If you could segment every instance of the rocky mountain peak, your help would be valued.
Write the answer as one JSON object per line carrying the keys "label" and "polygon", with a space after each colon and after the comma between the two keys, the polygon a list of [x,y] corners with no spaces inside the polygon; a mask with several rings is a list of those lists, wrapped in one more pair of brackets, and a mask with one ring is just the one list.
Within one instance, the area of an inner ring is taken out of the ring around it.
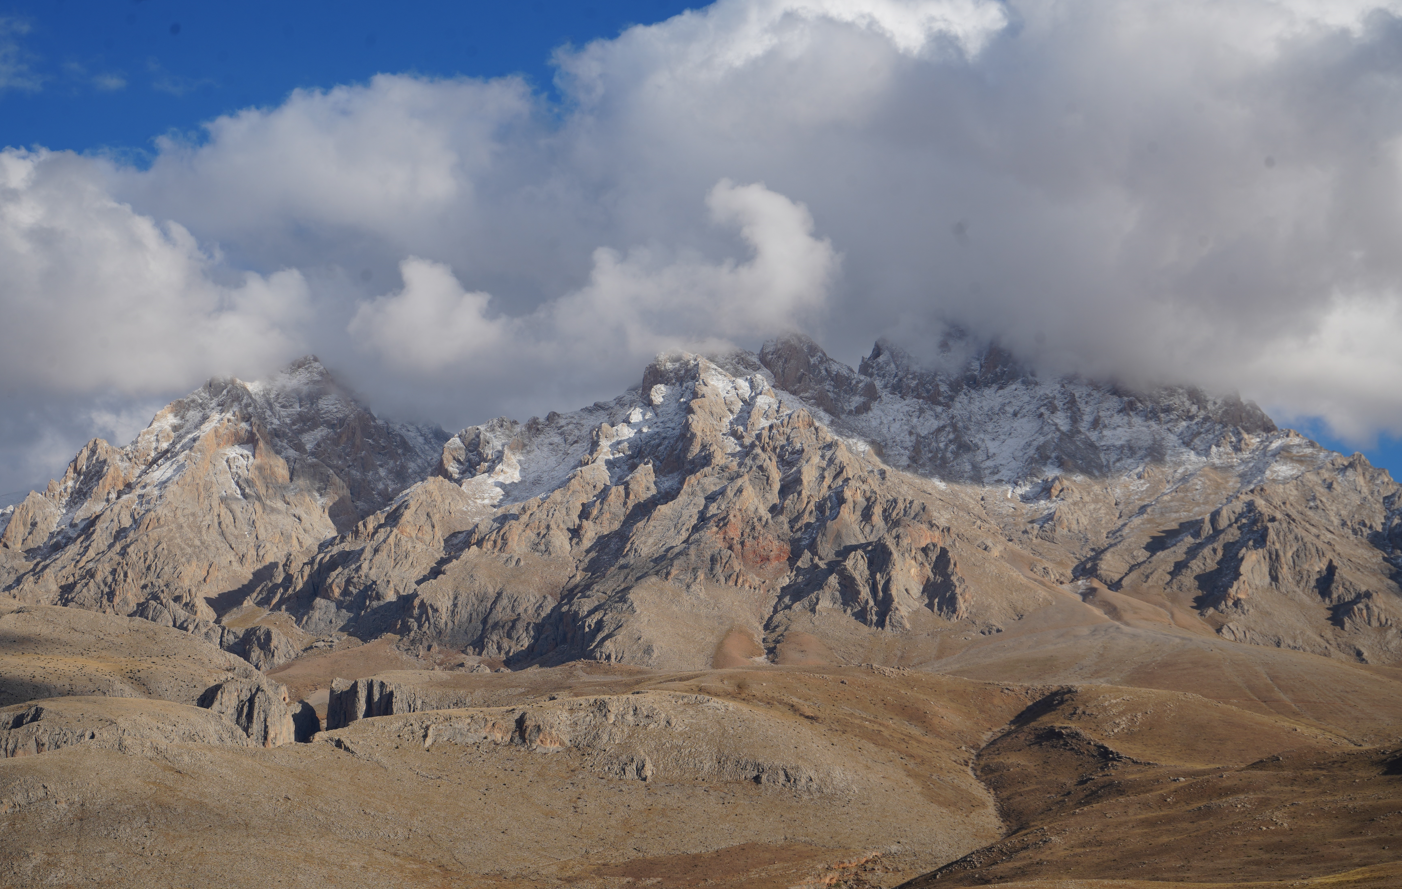
{"label": "rocky mountain peak", "polygon": [[440,462],[434,474],[455,482],[462,482],[499,468],[511,448],[519,450],[522,444],[519,438],[521,424],[509,418],[501,417],[480,425],[467,428],[452,437],[444,444]]}
{"label": "rocky mountain peak", "polygon": [[833,417],[865,413],[880,396],[874,380],[830,358],[817,343],[804,336],[792,334],[765,343],[759,354],[759,361],[773,376],[775,386],[815,406]]}
{"label": "rocky mountain peak", "polygon": [[996,342],[979,345],[961,331],[953,331],[940,340],[933,361],[922,361],[887,338],[879,339],[868,356],[859,363],[858,373],[862,376],[886,383],[888,389],[904,396],[917,398],[934,404],[947,406],[965,389],[1002,389],[1016,383],[1035,384],[1038,373]]}
{"label": "rocky mountain peak", "polygon": [[19,574],[10,587],[28,599],[130,613],[150,600],[207,619],[215,616],[208,602],[248,582],[253,572],[293,551],[316,544],[386,505],[403,489],[423,478],[434,464],[446,435],[436,428],[384,423],[353,398],[314,357],[308,357],[263,380],[214,379],[162,409],[133,441],[122,449],[96,439],[78,453],[62,478],[17,507],[0,540]]}
{"label": "rocky mountain peak", "polygon": [[778,408],[777,398],[756,358],[742,354],[720,356],[719,361],[685,352],[661,354],[645,368],[641,384],[615,399],[566,413],[554,412],[522,422],[502,417],[460,431],[445,443],[434,475],[460,485],[481,503],[496,506],[525,501],[555,491],[580,472],[604,471],[611,480],[623,479],[647,463],[661,486],[680,485],[683,474],[706,460],[743,448],[745,440],[772,420]]}
{"label": "rocky mountain peak", "polygon": [[[989,633],[1055,602],[1146,586],[1198,615],[1206,632],[1315,651],[1367,645],[1374,659],[1402,657],[1388,633],[1402,618],[1392,601],[1402,524],[1396,487],[1385,477],[1276,427],[1254,405],[1181,387],[1139,392],[1097,381],[1039,374],[1002,348],[952,337],[927,361],[882,340],[855,369],[831,358],[813,341],[794,336],[768,342],[759,354],[661,354],[643,370],[640,384],[609,401],[523,421],[501,417],[448,434],[377,419],[311,357],[257,383],[216,379],[166,408],[124,449],[96,440],[78,454],[64,477],[14,510],[0,540],[0,556],[22,562],[11,591],[26,599],[133,614],[203,634],[261,664],[282,662],[313,637],[348,632],[368,640],[388,631],[415,650],[444,645],[518,666],[581,657],[691,669],[785,655],[818,641],[850,660],[885,634]],[[214,618],[259,613],[272,623],[232,630]]]}
{"label": "rocky mountain peak", "polygon": [[1101,477],[1146,465],[1209,459],[1235,459],[1266,446],[1279,429],[1257,406],[1233,396],[1213,396],[1191,387],[1165,387],[1143,392],[1076,376],[1044,377],[997,343],[979,345],[956,332],[939,343],[934,358],[924,362],[888,340],[880,340],[856,370],[834,360],[809,339],[788,337],[766,343],[758,356],[778,387],[817,409],[835,429],[870,442],[891,466],[939,479],[986,484],[1018,484],[1065,473]]}
{"label": "rocky mountain peak", "polygon": [[305,356],[273,374],[253,382],[230,381],[245,390],[265,408],[272,407],[282,414],[311,413],[318,419],[328,419],[359,411],[367,410],[351,392],[345,388],[315,356]]}
{"label": "rocky mountain peak", "polygon": [[316,355],[306,355],[294,360],[278,372],[254,384],[261,386],[298,385],[306,385],[322,381],[334,381],[330,372]]}

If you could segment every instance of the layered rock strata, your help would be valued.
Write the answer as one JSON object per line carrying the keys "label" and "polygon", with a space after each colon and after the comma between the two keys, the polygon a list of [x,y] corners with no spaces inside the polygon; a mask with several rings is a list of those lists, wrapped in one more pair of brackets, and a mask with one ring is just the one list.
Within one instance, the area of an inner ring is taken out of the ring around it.
{"label": "layered rock strata", "polygon": [[166,410],[125,450],[94,441],[75,460],[66,477],[15,510],[0,538],[0,554],[22,570],[8,589],[23,598],[134,614],[202,637],[266,669],[285,664],[318,638],[393,635],[410,651],[448,648],[512,667],[580,658],[682,668],[784,661],[933,660],[963,633],[998,633],[1073,597],[1092,607],[1086,614],[1122,622],[1146,608],[1194,633],[1376,662],[1402,659],[1397,580],[1402,574],[1402,495],[1387,474],[1276,427],[1255,405],[1182,387],[1140,391],[1082,379],[1041,377],[1003,351],[951,336],[923,363],[884,341],[854,370],[804,339],[777,340],[756,355],[664,356],[647,368],[640,386],[609,402],[521,423],[503,417],[449,436],[381,423],[354,402],[310,359],[267,383],[216,382]]}

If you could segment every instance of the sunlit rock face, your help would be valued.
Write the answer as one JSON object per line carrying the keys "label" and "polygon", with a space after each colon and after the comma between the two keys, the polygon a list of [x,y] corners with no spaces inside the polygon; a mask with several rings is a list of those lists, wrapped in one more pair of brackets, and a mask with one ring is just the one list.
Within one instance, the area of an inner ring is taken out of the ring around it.
{"label": "sunlit rock face", "polygon": [[[965,628],[988,634],[1095,584],[1112,593],[1127,585],[1200,615],[1202,631],[1289,647],[1389,660],[1399,655],[1386,615],[1396,588],[1390,577],[1395,490],[1377,470],[1351,495],[1333,481],[1349,462],[1274,424],[1253,405],[1182,388],[1136,393],[1078,379],[1042,380],[994,347],[973,353],[962,371],[930,370],[884,343],[856,370],[835,362],[809,341],[792,338],[768,343],[759,355],[664,356],[647,368],[639,386],[611,402],[521,423],[503,418],[463,430],[449,440],[430,478],[406,491],[394,504],[306,560],[290,559],[253,594],[257,605],[294,614],[307,632],[397,633],[411,646],[443,645],[514,664],[586,658],[685,668],[782,656],[786,636],[808,633],[853,657],[883,633],[926,639]],[[1267,492],[1282,499],[1328,483],[1339,513],[1368,517],[1356,527],[1316,528],[1296,542],[1335,554],[1336,592],[1314,595],[1330,561],[1278,555],[1308,564],[1294,580],[1263,584],[1291,596],[1251,617],[1215,590],[1237,564],[1247,525],[1231,526],[1203,545],[1190,532],[1220,510],[1235,514]],[[926,447],[939,440],[963,442],[955,451]]]}
{"label": "sunlit rock face", "polygon": [[346,632],[365,640],[392,633],[404,651],[449,650],[511,666],[585,659],[687,669],[810,656],[861,663],[896,645],[906,658],[933,657],[949,639],[1000,633],[1074,599],[1100,620],[1138,620],[1151,611],[1198,634],[1382,663],[1402,658],[1398,621],[1399,490],[1387,474],[1276,427],[1255,405],[1179,387],[1140,392],[1084,379],[1042,377],[996,347],[953,342],[927,364],[883,342],[855,369],[835,361],[809,340],[785,337],[752,354],[661,356],[644,370],[640,384],[611,401],[521,422],[503,417],[449,434],[382,423],[348,396],[312,358],[265,382],[216,381],[166,409],[125,449],[94,441],[78,455],[65,478],[16,508],[1,539],[16,596],[136,615],[195,633],[269,670]]}
{"label": "sunlit rock face", "polygon": [[216,380],[160,411],[134,441],[121,449],[96,439],[79,452],[62,479],[18,505],[0,540],[0,549],[18,570],[9,590],[21,599],[122,613],[179,613],[178,623],[213,621],[220,598],[248,584],[258,570],[354,525],[426,473],[446,436],[434,429],[386,424],[357,403],[314,358],[306,358],[266,381]]}

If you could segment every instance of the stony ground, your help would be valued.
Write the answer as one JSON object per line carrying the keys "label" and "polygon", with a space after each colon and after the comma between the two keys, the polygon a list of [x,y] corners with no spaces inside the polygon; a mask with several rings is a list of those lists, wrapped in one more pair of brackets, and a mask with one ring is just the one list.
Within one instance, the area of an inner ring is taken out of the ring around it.
{"label": "stony ground", "polygon": [[[131,756],[114,750],[76,748],[0,762],[0,818],[5,834],[0,870],[7,885],[386,885],[616,886],[631,885],[788,886],[819,878],[837,865],[878,856],[889,879],[914,876],[1001,836],[994,798],[971,773],[974,754],[991,725],[1004,723],[1030,703],[1026,692],[961,680],[858,668],[711,671],[688,675],[563,669],[477,677],[479,693],[499,706],[366,719],[307,744],[259,750],[172,743],[157,755]],[[512,737],[521,720],[548,730]],[[573,712],[587,718],[570,722],[549,717]]]}
{"label": "stony ground", "polygon": [[[356,720],[311,742],[267,749],[176,743],[123,750],[88,745],[0,761],[0,880],[4,885],[449,886],[555,887],[999,885],[1051,887],[1276,886],[1390,887],[1402,873],[1402,741],[1384,729],[1402,725],[1402,683],[1388,674],[1303,655],[1229,644],[1219,660],[1166,666],[1154,676],[1173,689],[1067,682],[1050,668],[1045,682],[1026,682],[1027,658],[1009,658],[1009,682],[872,666],[753,667],[676,673],[590,663],[515,672],[393,670],[374,677],[404,708],[438,700],[453,706]],[[1151,664],[1120,654],[1118,679],[1141,674]],[[317,658],[293,673],[314,687]],[[321,656],[322,669],[344,665],[348,651]],[[1113,645],[1101,647],[1099,669],[1111,673]],[[978,670],[992,671],[992,652],[985,651]],[[1328,681],[1306,682],[1312,666]]]}

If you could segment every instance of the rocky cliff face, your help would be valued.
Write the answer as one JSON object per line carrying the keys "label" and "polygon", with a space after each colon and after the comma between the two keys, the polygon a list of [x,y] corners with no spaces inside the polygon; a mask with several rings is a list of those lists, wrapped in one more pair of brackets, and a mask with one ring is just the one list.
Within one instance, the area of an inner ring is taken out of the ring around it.
{"label": "rocky cliff face", "polygon": [[[382,423],[352,401],[313,360],[261,384],[219,380],[168,408],[126,449],[94,441],[77,456],[64,479],[14,509],[0,540],[0,552],[23,567],[11,590],[24,598],[134,614],[191,632],[269,668],[295,657],[308,636],[394,634],[414,652],[444,646],[511,667],[581,658],[688,669],[749,663],[933,659],[973,633],[998,634],[1073,599],[1101,620],[1159,612],[1193,633],[1373,661],[1402,660],[1397,581],[1402,572],[1402,494],[1387,474],[1278,428],[1253,405],[1178,387],[1140,393],[1077,378],[1043,379],[1001,350],[947,343],[933,370],[883,342],[855,370],[831,359],[810,341],[788,337],[753,355],[661,357],[645,370],[641,385],[611,401],[522,423],[502,418],[449,435]],[[273,615],[283,622],[222,625],[216,615]]]}
{"label": "rocky cliff face", "polygon": [[299,738],[293,708],[289,702],[287,689],[261,678],[256,680],[244,679],[229,679],[207,689],[200,699],[198,705],[242,730],[250,741],[257,746],[273,747],[309,739],[310,735]]}
{"label": "rocky cliff face", "polygon": [[63,478],[18,505],[0,536],[0,547],[17,576],[9,585],[10,593],[24,600],[130,614],[142,609],[179,613],[204,622],[196,631],[207,632],[224,596],[249,584],[259,570],[356,524],[429,470],[445,436],[431,429],[385,424],[356,403],[312,357],[263,382],[216,380],[162,410],[135,440],[122,449],[94,439],[74,458]]}
{"label": "rocky cliff face", "polygon": [[790,338],[767,344],[759,357],[777,381],[810,405],[833,429],[869,442],[885,462],[916,474],[984,487],[983,512],[1002,527],[1006,543],[1059,567],[1054,576],[1092,599],[1094,585],[1195,614],[1225,639],[1389,663],[1402,657],[1399,611],[1398,485],[1359,455],[1347,459],[1274,424],[1255,405],[1182,387],[1139,392],[1076,378],[1043,379],[994,346],[953,358],[966,343],[943,343],[943,369],[924,368],[896,347],[880,342],[855,371],[834,361],[809,340]]}
{"label": "rocky cliff face", "polygon": [[1402,612],[1398,598],[1398,547],[1388,534],[1395,520],[1399,489],[1386,472],[1372,467],[1361,457],[1336,456],[1299,475],[1267,481],[1238,492],[1204,515],[1194,515],[1150,538],[1124,534],[1086,561],[1083,571],[1116,589],[1161,590],[1196,609],[1227,639],[1325,654],[1340,653],[1364,660],[1393,661],[1402,655]]}
{"label": "rocky cliff face", "polygon": [[[771,656],[792,626],[834,617],[872,630],[902,630],[919,621],[989,623],[1006,617],[1043,594],[968,540],[997,530],[966,514],[962,499],[916,477],[893,472],[827,432],[800,403],[779,393],[753,361],[737,375],[699,356],[673,356],[649,366],[641,386],[610,403],[521,425],[502,420],[465,430],[448,442],[435,476],[408,490],[391,507],[303,561],[293,558],[253,596],[262,607],[291,611],[309,630],[402,633],[414,644],[443,644],[516,663],[577,658],[692,667]],[[1001,587],[998,597],[974,597],[969,576]]]}

